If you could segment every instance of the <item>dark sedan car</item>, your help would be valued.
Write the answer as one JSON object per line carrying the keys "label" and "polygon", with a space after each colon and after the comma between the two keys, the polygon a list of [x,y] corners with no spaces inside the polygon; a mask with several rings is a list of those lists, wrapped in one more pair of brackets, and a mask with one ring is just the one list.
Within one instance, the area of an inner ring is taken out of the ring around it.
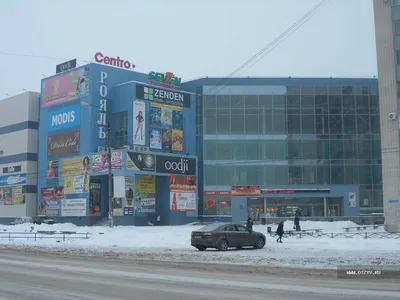
{"label": "dark sedan car", "polygon": [[206,226],[196,231],[193,231],[191,235],[191,245],[201,251],[204,251],[208,248],[215,248],[221,251],[225,251],[229,248],[235,247],[239,249],[246,246],[253,247],[257,249],[261,249],[265,246],[266,238],[264,234],[250,230],[246,227],[240,224],[232,224],[214,224]]}

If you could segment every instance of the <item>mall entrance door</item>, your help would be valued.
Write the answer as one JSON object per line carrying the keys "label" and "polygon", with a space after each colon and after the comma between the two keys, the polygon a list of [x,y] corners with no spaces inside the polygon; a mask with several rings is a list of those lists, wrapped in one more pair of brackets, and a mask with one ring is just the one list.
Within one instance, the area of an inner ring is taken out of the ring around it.
{"label": "mall entrance door", "polygon": [[248,218],[250,218],[255,222],[261,222],[261,218],[266,214],[264,214],[265,208],[265,199],[263,198],[247,198],[247,212]]}

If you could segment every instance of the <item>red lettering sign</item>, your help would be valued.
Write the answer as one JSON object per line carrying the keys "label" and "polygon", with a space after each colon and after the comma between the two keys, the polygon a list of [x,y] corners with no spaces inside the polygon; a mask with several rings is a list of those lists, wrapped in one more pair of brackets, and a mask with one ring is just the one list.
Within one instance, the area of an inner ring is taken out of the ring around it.
{"label": "red lettering sign", "polygon": [[101,63],[107,65],[118,67],[126,69],[133,69],[135,68],[135,64],[132,64],[130,61],[121,59],[119,56],[116,58],[108,56],[104,56],[101,52],[97,52],[94,57],[96,62],[99,63]]}

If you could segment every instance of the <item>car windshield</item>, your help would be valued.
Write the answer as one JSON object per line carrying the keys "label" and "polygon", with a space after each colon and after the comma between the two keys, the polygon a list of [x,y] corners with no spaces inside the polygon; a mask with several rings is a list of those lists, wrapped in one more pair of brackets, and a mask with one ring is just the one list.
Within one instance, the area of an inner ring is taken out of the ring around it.
{"label": "car windshield", "polygon": [[196,231],[203,232],[209,232],[214,230],[220,227],[222,225],[218,224],[214,224],[210,225],[203,227]]}

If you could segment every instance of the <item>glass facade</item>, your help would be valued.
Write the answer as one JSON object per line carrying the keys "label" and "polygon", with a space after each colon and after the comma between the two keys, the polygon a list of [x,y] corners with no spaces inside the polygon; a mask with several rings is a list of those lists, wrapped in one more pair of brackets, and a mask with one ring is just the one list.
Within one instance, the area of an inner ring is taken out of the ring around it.
{"label": "glass facade", "polygon": [[114,139],[113,144],[116,149],[121,148],[128,144],[128,113],[127,111],[123,111],[113,115],[113,119]]}
{"label": "glass facade", "polygon": [[245,86],[243,94],[237,88],[223,94],[203,96],[201,113],[203,142],[202,150],[204,186],[255,185],[336,184],[360,184],[360,208],[382,207],[382,186],[380,130],[378,88],[377,84],[368,86],[287,86],[282,93],[267,94],[258,87]]}

